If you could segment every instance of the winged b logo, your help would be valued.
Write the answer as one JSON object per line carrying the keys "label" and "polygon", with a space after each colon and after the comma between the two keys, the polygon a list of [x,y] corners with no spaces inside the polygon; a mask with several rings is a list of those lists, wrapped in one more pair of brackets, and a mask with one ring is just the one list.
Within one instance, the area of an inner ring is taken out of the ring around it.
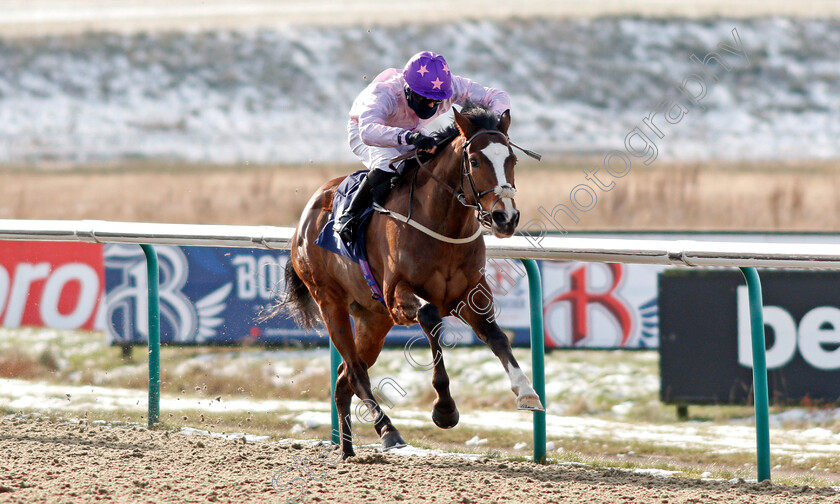
{"label": "winged b logo", "polygon": [[[224,319],[219,316],[227,306],[225,301],[233,286],[231,281],[194,303],[181,292],[187,280],[188,270],[187,258],[179,247],[156,246],[160,274],[159,291],[161,326],[171,329],[172,342],[203,342],[215,336]],[[110,338],[119,341],[131,340],[132,326],[141,337],[148,339],[148,283],[146,275],[146,260],[140,248],[133,245],[110,245],[105,248],[105,266],[108,271],[119,271],[121,276],[118,286],[110,291],[107,297],[108,312],[107,317],[111,324],[107,324]]]}

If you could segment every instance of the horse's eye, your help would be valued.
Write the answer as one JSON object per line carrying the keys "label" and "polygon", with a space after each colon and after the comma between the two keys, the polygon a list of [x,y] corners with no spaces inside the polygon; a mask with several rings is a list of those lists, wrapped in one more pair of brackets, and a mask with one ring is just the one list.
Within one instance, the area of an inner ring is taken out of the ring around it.
{"label": "horse's eye", "polygon": [[473,157],[470,158],[470,163],[473,168],[477,168],[479,166],[479,162],[477,158]]}

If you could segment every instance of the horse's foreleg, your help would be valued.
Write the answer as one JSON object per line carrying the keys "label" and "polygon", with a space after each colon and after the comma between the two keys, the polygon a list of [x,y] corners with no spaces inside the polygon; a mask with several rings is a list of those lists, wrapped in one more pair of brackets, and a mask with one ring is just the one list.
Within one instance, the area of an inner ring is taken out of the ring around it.
{"label": "horse's foreleg", "polygon": [[[479,338],[488,345],[501,362],[510,379],[511,389],[516,396],[517,407],[521,410],[544,411],[544,408],[536,392],[514,358],[508,338],[495,321],[492,315],[495,312],[491,303],[489,307],[483,307],[479,310],[474,309],[467,305],[463,305],[457,315],[471,327]],[[485,284],[485,292],[490,292]]]}
{"label": "horse's foreleg", "polygon": [[445,367],[440,339],[443,332],[443,324],[439,309],[434,305],[414,294],[408,288],[401,285],[397,290],[397,298],[398,303],[402,302],[401,308],[405,314],[416,310],[416,319],[426,335],[430,345],[433,362],[433,384],[437,397],[433,406],[432,419],[439,428],[447,429],[455,427],[459,421],[459,413],[450,392],[450,381]]}
{"label": "horse's foreleg", "polygon": [[444,429],[454,428],[458,423],[459,414],[454,400],[451,396],[449,385],[450,381],[446,371],[440,342],[440,338],[443,332],[443,325],[439,310],[436,306],[426,302],[418,312],[418,320],[429,341],[434,362],[433,386],[437,394],[437,398],[433,406],[432,419],[437,426]]}

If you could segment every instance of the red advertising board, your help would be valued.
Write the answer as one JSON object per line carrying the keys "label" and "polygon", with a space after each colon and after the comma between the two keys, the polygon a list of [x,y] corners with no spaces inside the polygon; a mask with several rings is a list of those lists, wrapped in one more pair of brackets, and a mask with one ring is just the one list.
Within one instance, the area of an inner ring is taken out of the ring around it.
{"label": "red advertising board", "polygon": [[102,244],[90,244],[54,242],[28,242],[0,241],[0,323],[7,327],[32,326],[68,329],[102,329],[104,317],[100,312],[105,305],[104,300],[105,287]]}

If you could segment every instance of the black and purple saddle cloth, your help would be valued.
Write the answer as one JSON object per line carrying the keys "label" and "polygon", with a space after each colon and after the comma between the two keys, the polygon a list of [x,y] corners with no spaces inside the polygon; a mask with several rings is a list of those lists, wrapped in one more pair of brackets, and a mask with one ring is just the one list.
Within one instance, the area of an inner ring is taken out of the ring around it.
{"label": "black and purple saddle cloth", "polygon": [[346,177],[336,189],[332,206],[332,214],[314,243],[327,250],[349,259],[359,264],[365,279],[372,292],[372,297],[384,304],[382,292],[374,277],[367,259],[366,252],[365,238],[366,226],[373,212],[372,208],[367,209],[359,219],[357,230],[354,243],[345,243],[333,229],[336,217],[341,215],[344,209],[349,203],[364,178],[369,170],[359,170]]}

